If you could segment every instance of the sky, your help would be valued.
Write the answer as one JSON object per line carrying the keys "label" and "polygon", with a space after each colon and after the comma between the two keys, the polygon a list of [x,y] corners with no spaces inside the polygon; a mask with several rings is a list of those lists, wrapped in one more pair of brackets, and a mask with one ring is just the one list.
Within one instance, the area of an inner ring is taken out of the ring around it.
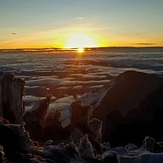
{"label": "sky", "polygon": [[17,48],[49,48],[56,47],[63,48],[68,47],[69,44],[74,44],[74,46],[79,46],[74,43],[79,40],[85,42],[84,46],[109,46],[163,46],[163,0],[0,0],[0,49]]}

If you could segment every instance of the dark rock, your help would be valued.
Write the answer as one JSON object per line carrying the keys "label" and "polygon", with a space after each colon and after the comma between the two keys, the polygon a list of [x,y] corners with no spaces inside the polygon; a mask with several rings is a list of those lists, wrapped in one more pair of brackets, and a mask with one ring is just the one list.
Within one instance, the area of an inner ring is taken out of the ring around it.
{"label": "dark rock", "polygon": [[3,113],[2,112],[2,103],[1,90],[1,86],[2,78],[4,74],[3,72],[0,72],[0,116],[1,118]]}
{"label": "dark rock", "polygon": [[59,110],[56,110],[55,112],[47,116],[46,117],[46,122],[44,132],[44,139],[54,139],[54,140],[60,137],[61,138],[60,136],[62,132],[61,121],[61,114]]}
{"label": "dark rock", "polygon": [[[128,71],[121,74],[111,81],[111,82],[113,86],[110,88],[98,107],[94,109],[93,116],[103,121],[103,141],[110,141],[110,137],[113,133],[112,139],[112,143],[117,142],[114,138],[115,134],[116,131],[117,135],[120,132],[117,130],[123,130],[119,127],[123,124],[125,125],[125,120],[130,122],[132,122],[129,120],[133,120],[133,117],[129,117],[126,119],[125,117],[127,116],[128,112],[132,112],[134,108],[138,107],[139,104],[150,94],[160,87],[162,83],[162,79],[158,77],[155,75],[146,74],[141,72],[132,71]],[[119,141],[123,141],[124,136],[122,132],[119,136],[121,140]],[[132,116],[135,116],[136,112],[134,111]],[[143,139],[142,138],[146,135],[141,135],[141,140]],[[129,136],[129,134],[126,139],[126,141]],[[145,121],[144,124],[146,126]],[[118,135],[116,136],[118,139]],[[128,143],[130,142],[126,142],[124,143]]]}
{"label": "dark rock", "polygon": [[59,163],[63,163],[76,162],[80,163],[84,162],[78,157],[79,153],[78,148],[75,144],[71,142],[72,143],[65,145],[67,146],[58,145],[54,146],[56,145],[50,145],[44,148],[43,150],[44,158],[49,159],[55,162]]}
{"label": "dark rock", "polygon": [[70,110],[72,114],[71,120],[72,124],[75,128],[79,128],[83,130],[88,130],[89,126],[89,121],[92,116],[93,108],[91,105],[87,105],[81,104],[83,103],[79,100],[74,102],[73,102],[70,107],[71,107],[71,110]]}
{"label": "dark rock", "polygon": [[5,123],[0,122],[0,145],[2,145],[4,149],[4,151],[6,158],[13,161],[14,162],[13,160],[15,160],[15,157],[19,155],[20,158],[20,155],[27,155],[32,152],[36,150],[35,149],[31,140],[30,139],[29,134],[25,131],[21,125],[7,124],[3,124]]}
{"label": "dark rock", "polygon": [[163,143],[157,142],[156,142],[154,138],[148,136],[144,138],[142,147],[147,150],[154,153],[162,153],[163,151]]}
{"label": "dark rock", "polygon": [[105,163],[119,163],[120,162],[119,155],[117,152],[113,151],[107,151],[103,153],[102,156],[101,162],[102,161]]}
{"label": "dark rock", "polygon": [[81,138],[79,146],[79,152],[82,158],[87,159],[91,159],[95,158],[94,150],[92,145],[88,138],[88,135],[84,135],[84,136],[85,137]]}
{"label": "dark rock", "polygon": [[23,119],[24,111],[24,101],[23,103],[22,97],[24,94],[24,86],[25,82],[22,80],[18,78],[17,79],[13,73],[7,73],[3,75],[1,83],[1,94],[2,106],[3,118],[8,120],[12,123],[22,123]]}
{"label": "dark rock", "polygon": [[114,83],[113,87],[108,91],[106,95],[101,102],[101,103],[98,108],[95,109],[93,113],[95,117],[100,118],[101,120],[105,119],[108,114],[109,113],[117,110],[121,112],[123,114],[125,114],[130,110],[136,107],[144,98],[155,90],[162,84],[162,80],[157,76],[156,75],[152,75],[140,72],[132,71],[126,71],[118,76],[110,82]]}
{"label": "dark rock", "polygon": [[41,139],[41,136],[43,136],[44,128],[45,130],[46,120],[46,116],[47,110],[49,106],[50,98],[46,98],[39,100],[36,104],[31,110],[27,111],[25,115],[24,116],[24,120],[26,124],[25,127],[27,130],[34,138]]}
{"label": "dark rock", "polygon": [[[123,143],[125,144],[120,144],[123,145],[131,142],[135,144],[140,145],[143,138],[147,135],[153,137],[158,140],[161,140],[163,136],[162,123],[163,125],[163,99],[162,101],[163,93],[163,85],[161,85],[161,86],[149,95],[143,100],[141,102],[136,108],[128,112],[126,116],[123,119],[120,125],[113,131],[115,132],[110,135],[110,141],[115,145],[120,145],[119,143],[125,142]],[[109,123],[109,118],[108,121]]]}

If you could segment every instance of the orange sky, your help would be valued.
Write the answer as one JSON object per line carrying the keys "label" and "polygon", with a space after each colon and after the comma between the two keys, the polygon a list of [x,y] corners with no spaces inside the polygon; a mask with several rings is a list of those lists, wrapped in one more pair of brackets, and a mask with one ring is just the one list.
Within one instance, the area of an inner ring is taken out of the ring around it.
{"label": "orange sky", "polygon": [[41,0],[32,0],[24,1],[20,0],[10,1],[0,1],[0,20],[1,24],[0,29],[0,49],[11,48],[26,48],[57,47],[61,48],[77,46],[117,46],[163,46],[163,9],[163,0],[138,0],[134,1],[128,0],[105,0],[101,1],[97,0],[86,0],[80,1],[72,0],[68,2],[65,0],[56,1],[50,0],[45,1]]}

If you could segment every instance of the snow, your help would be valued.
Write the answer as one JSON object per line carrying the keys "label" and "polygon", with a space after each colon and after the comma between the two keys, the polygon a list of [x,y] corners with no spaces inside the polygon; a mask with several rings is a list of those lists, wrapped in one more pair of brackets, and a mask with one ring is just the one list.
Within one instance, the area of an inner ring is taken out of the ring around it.
{"label": "snow", "polygon": [[70,107],[68,106],[66,107],[65,105],[65,108],[60,111],[61,113],[61,118],[62,124],[61,124],[63,128],[64,128],[69,125],[71,124],[71,118]]}
{"label": "snow", "polygon": [[124,156],[120,157],[120,163],[163,163],[163,153],[142,153],[142,154],[135,156]]}
{"label": "snow", "polygon": [[102,100],[110,89],[114,86],[115,82],[113,81],[115,80],[111,81],[108,85],[103,87],[103,88],[95,90],[96,91],[92,91],[83,95],[81,98],[81,99],[83,103],[84,104],[88,104],[93,105],[94,108],[98,107],[100,104]]}

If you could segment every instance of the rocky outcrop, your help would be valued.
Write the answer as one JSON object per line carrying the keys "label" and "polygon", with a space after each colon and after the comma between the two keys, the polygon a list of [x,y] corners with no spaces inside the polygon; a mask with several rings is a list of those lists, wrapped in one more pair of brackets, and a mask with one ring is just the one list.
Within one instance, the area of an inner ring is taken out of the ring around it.
{"label": "rocky outcrop", "polygon": [[12,73],[6,73],[2,76],[1,83],[1,88],[0,105],[2,105],[2,110],[3,118],[10,121],[12,123],[16,123],[14,124],[21,123],[22,123],[23,119],[24,111],[24,103],[22,97],[24,94],[24,86],[25,82],[21,79],[20,78],[16,78],[14,74]]}
{"label": "rocky outcrop", "polygon": [[[101,133],[103,122],[96,118],[91,119],[93,107],[89,105],[84,104],[80,101],[74,102],[70,107],[72,124],[63,128],[61,124],[61,113],[59,110],[47,117],[47,111],[50,101],[50,95],[46,98],[40,99],[32,109],[26,112],[23,120],[27,123],[17,124],[10,124],[2,119],[0,119],[0,162],[4,161],[11,162],[18,162],[22,163],[27,162],[31,163],[34,162],[41,162],[46,163],[50,162],[63,163],[71,162],[78,163],[105,163],[110,162],[114,163],[136,161],[144,158],[148,162],[155,162],[156,159],[158,163],[163,161],[163,142],[156,142],[154,138],[148,137],[144,139],[141,149],[133,144],[126,145],[125,148],[121,147],[112,148],[112,144],[116,143],[122,145],[124,145],[137,139],[141,140],[145,137],[142,135],[150,132],[157,137],[160,133],[162,139],[162,112],[163,104],[162,100],[163,94],[163,87],[161,86],[157,89],[152,85],[151,81],[148,81],[147,85],[152,87],[143,94],[140,99],[138,97],[135,101],[129,96],[132,89],[134,98],[142,92],[131,86],[126,87],[126,95],[122,96],[126,102],[121,103],[123,109],[121,111],[114,108],[110,111],[106,111],[106,116],[101,112],[102,116],[105,121],[105,130],[104,135],[110,135],[109,139],[111,142],[104,143],[100,142],[102,133]],[[124,72],[124,78],[121,76],[119,80],[112,81],[116,83],[120,82],[124,88],[126,82],[129,84],[126,78],[130,77],[134,80],[136,80],[134,76],[135,74],[140,81],[140,76],[142,76],[142,82],[144,82],[148,79],[155,81],[157,86],[160,84],[161,80],[155,76],[148,75],[136,72],[127,72],[127,76]],[[19,94],[20,90],[17,84],[12,84],[16,76],[10,75],[4,78],[6,82],[10,83],[7,88],[4,82],[3,86],[11,93],[15,92]],[[110,89],[108,90],[117,95],[119,94],[114,89],[114,87],[119,88],[116,84]],[[153,89],[155,90],[143,100],[139,100]],[[139,101],[143,101],[138,105],[136,109],[130,109],[129,106],[135,106]],[[137,85],[133,82],[135,86],[142,86],[141,90],[145,90],[144,85],[140,83]],[[44,144],[42,138],[40,142],[40,146],[38,142],[42,137],[46,138],[46,143]],[[47,134],[51,133],[50,138],[53,140],[47,140]],[[55,136],[58,134],[59,141],[55,141]],[[123,114],[124,106],[128,107]],[[130,100],[132,100],[133,104],[129,101],[129,105],[125,104]],[[38,141],[32,141],[30,135],[36,140]],[[7,95],[1,98],[5,100]],[[11,122],[12,118],[6,118]],[[115,104],[113,100],[111,106]],[[108,91],[107,93],[106,95],[110,96]],[[6,102],[5,108],[9,108],[7,106]],[[24,125],[26,128],[29,132],[25,130]],[[105,98],[101,98],[102,102]],[[15,109],[13,113],[15,116]],[[127,100],[123,97],[126,96]],[[4,109],[4,103],[2,103]],[[117,103],[115,106],[119,106]],[[20,114],[16,119],[19,118]]]}
{"label": "rocky outcrop", "polygon": [[115,83],[113,87],[109,90],[101,102],[99,106],[95,109],[93,113],[95,117],[99,118],[102,120],[104,120],[108,114],[109,113],[115,111],[120,111],[123,115],[128,113],[127,112],[130,110],[138,106],[140,102],[156,89],[163,83],[161,79],[157,76],[156,75],[152,75],[140,72],[132,71],[128,71],[121,74],[111,81]]}
{"label": "rocky outcrop", "polygon": [[[118,126],[122,124],[122,119],[126,116],[129,111],[131,111],[139,105],[141,101],[143,101],[147,96],[160,87],[162,83],[162,79],[157,76],[134,71],[128,71],[121,74],[111,81],[113,83],[114,81],[114,84],[108,91],[97,108],[94,109],[93,116],[103,121],[103,139],[104,141],[108,141],[111,134],[115,131]],[[117,120],[117,122],[115,122],[115,117]],[[112,112],[118,113],[117,115]]]}
{"label": "rocky outcrop", "polygon": [[[138,147],[133,144],[128,144],[125,148],[121,147],[111,148],[109,144],[104,143],[100,145],[106,148],[102,153],[97,155],[93,144],[92,144],[88,135],[84,135],[84,136],[80,138],[80,144],[75,144],[74,142],[55,144],[50,140],[46,142],[44,146],[39,145],[39,143],[31,140],[28,132],[25,130],[23,125],[7,124],[0,121],[0,162],[9,162],[32,163],[36,162],[43,163],[65,163],[69,162],[80,163],[105,163],[112,162],[110,163],[129,162],[139,160],[140,157],[144,157],[142,158],[149,161],[146,162],[156,162],[161,163],[163,160],[163,153],[162,155],[163,150],[162,145],[163,143],[155,141],[153,138],[147,137],[145,138],[141,147]],[[157,145],[157,152],[159,148],[159,153],[155,153]]]}
{"label": "rocky outcrop", "polygon": [[[118,114],[117,112],[114,116],[112,116],[112,112],[108,118],[107,128],[110,128],[111,134],[109,134],[109,130],[106,130],[106,135],[109,136],[109,140],[115,145],[119,144],[123,145],[127,143],[130,142],[140,145],[141,141],[144,136],[148,135],[155,138],[159,140],[161,140],[163,136],[162,123],[163,125],[163,99],[162,101],[163,95],[163,85],[161,85],[161,86],[149,95],[143,100],[141,102],[137,107],[131,110],[124,116],[121,115],[121,119],[119,115],[119,119],[118,117],[119,112]],[[111,119],[114,119],[114,122],[111,121]],[[112,128],[108,127],[110,124]],[[113,126],[114,126],[114,130],[113,131]],[[120,144],[123,143],[125,143],[124,144]],[[114,117],[116,116],[117,118]]]}
{"label": "rocky outcrop", "polygon": [[2,99],[1,90],[2,78],[4,74],[3,72],[0,72],[0,117],[2,117]]}
{"label": "rocky outcrop", "polygon": [[71,104],[71,108],[70,110],[72,115],[71,117],[71,121],[74,127],[80,128],[84,130],[87,130],[89,127],[89,121],[92,116],[93,108],[91,105],[87,105],[81,104],[83,103],[79,100],[77,101],[76,101]]}
{"label": "rocky outcrop", "polygon": [[40,100],[36,102],[35,106],[30,110],[26,112],[24,116],[24,120],[26,124],[25,123],[25,127],[31,135],[35,138],[42,138],[40,137],[44,135],[42,135],[44,131],[46,123],[46,118],[47,110],[49,106],[50,101],[50,97],[45,98],[41,99]]}
{"label": "rocky outcrop", "polygon": [[5,124],[2,122],[0,122],[0,144],[3,148],[4,154],[5,152],[5,157],[10,160],[12,160],[12,162],[16,162],[17,159],[21,160],[22,163],[24,159],[23,160],[22,155],[30,157],[29,156],[29,154],[34,151],[34,148],[33,143],[30,139],[28,132],[25,131],[23,125]]}

